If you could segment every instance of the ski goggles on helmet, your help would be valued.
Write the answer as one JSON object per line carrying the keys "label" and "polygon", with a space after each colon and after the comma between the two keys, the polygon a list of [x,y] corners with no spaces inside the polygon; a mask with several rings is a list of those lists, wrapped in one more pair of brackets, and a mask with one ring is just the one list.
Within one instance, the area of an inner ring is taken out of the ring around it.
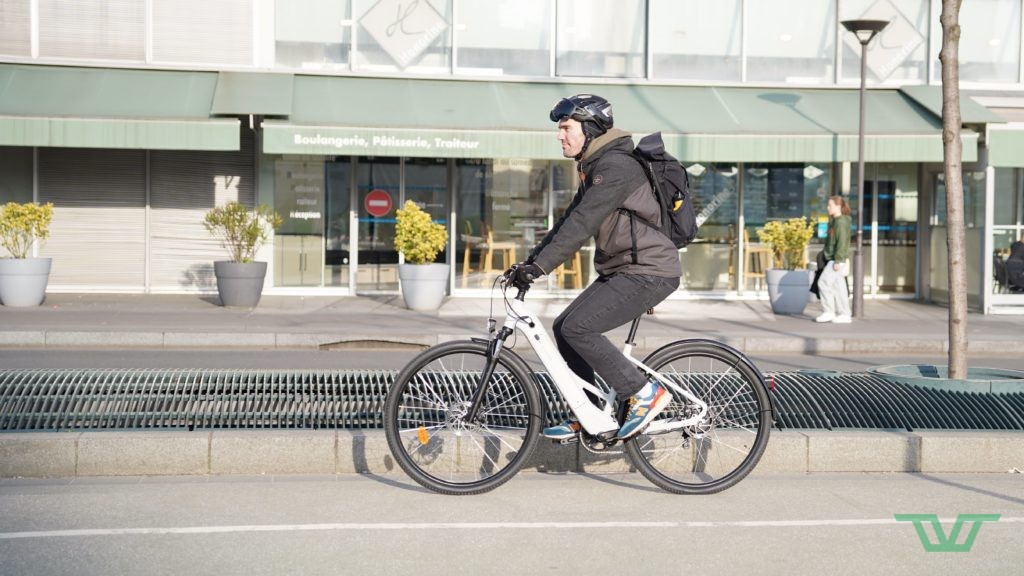
{"label": "ski goggles on helmet", "polygon": [[558,122],[565,118],[570,118],[582,121],[593,119],[593,114],[585,109],[580,107],[574,102],[567,98],[563,98],[551,109],[549,117],[552,122]]}
{"label": "ski goggles on helmet", "polygon": [[549,113],[550,121],[558,122],[567,117],[581,122],[591,122],[597,125],[602,132],[613,127],[613,122],[610,103],[599,96],[591,94],[581,94],[559,100]]}

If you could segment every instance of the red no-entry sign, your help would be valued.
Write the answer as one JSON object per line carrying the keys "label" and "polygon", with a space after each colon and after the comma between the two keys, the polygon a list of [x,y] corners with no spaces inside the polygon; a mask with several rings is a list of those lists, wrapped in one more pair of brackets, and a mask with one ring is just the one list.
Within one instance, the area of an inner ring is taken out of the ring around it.
{"label": "red no-entry sign", "polygon": [[369,192],[365,198],[364,205],[366,210],[371,216],[378,217],[382,217],[390,213],[392,206],[392,200],[390,194],[386,191],[377,189]]}

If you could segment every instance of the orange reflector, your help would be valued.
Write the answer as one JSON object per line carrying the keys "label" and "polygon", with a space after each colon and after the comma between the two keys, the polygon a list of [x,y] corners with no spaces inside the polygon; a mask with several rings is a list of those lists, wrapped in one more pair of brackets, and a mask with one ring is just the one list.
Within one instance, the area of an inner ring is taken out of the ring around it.
{"label": "orange reflector", "polygon": [[418,438],[421,444],[425,445],[428,443],[429,439],[427,431],[422,425],[418,430]]}

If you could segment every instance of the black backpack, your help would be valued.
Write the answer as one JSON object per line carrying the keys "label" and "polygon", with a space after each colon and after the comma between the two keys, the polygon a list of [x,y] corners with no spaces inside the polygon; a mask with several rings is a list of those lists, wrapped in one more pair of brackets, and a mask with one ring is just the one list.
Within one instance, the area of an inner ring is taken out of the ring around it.
{"label": "black backpack", "polygon": [[[697,236],[698,226],[689,187],[687,172],[680,163],[666,151],[660,131],[642,138],[631,154],[641,165],[651,184],[661,209],[662,223],[660,230],[672,241],[676,248],[684,248]],[[657,228],[649,222],[638,217],[642,221],[649,226]]]}

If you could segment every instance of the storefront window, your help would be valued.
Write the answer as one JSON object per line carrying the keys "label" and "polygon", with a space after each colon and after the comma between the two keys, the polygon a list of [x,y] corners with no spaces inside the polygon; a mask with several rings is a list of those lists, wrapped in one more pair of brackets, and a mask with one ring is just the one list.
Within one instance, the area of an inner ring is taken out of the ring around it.
{"label": "storefront window", "polygon": [[730,164],[694,163],[686,166],[699,227],[697,239],[681,252],[683,275],[680,288],[688,291],[734,290],[737,267],[735,262],[737,238],[735,234],[737,213],[737,186],[738,166]]}
{"label": "storefront window", "polygon": [[1013,294],[1020,298],[1024,298],[1024,286],[1019,286],[1007,274],[1006,261],[1010,254],[1010,247],[1015,242],[1024,240],[1024,186],[1022,186],[1022,170],[1011,168],[995,168],[995,195],[994,226],[992,232],[992,245],[993,293],[998,294]]}
{"label": "storefront window", "polygon": [[551,173],[552,163],[547,161],[523,159],[489,159],[485,160],[458,160],[456,164],[457,176],[457,215],[459,219],[455,227],[459,232],[456,243],[458,268],[456,285],[465,288],[489,288],[497,276],[511,265],[523,259],[542,237],[548,226]]}
{"label": "storefront window", "polygon": [[548,76],[550,72],[551,20],[554,0],[498,0],[494,2],[481,2],[477,0],[456,0],[456,12],[459,22],[456,27],[457,62],[456,73],[487,76],[494,75],[515,75]]}
{"label": "storefront window", "polygon": [[834,52],[836,32],[836,13],[835,0],[760,0],[747,3],[747,22],[752,23],[746,33],[748,41],[746,70],[748,81],[767,81],[808,84],[829,84],[834,76]]}
{"label": "storefront window", "polygon": [[995,168],[994,210],[994,226],[1015,226],[1020,224],[1022,204],[1021,197],[1021,187],[1020,170],[1011,168]]}
{"label": "storefront window", "polygon": [[325,206],[325,255],[324,284],[330,286],[349,286],[350,242],[350,205],[352,166],[350,157],[343,157],[326,163],[326,187],[327,191]]}
{"label": "storefront window", "polygon": [[[928,278],[931,300],[938,302],[948,302],[949,270],[947,239],[948,235],[947,220],[947,200],[944,174],[940,172],[932,172],[929,176],[934,198],[929,250],[930,256]],[[966,229],[964,237],[966,254],[981,254],[984,230],[985,188],[985,172],[964,171],[962,175],[965,206],[964,216]],[[982,274],[982,264],[979,258],[966,258],[967,297],[969,306],[978,306],[980,302]]]}
{"label": "storefront window", "polygon": [[739,81],[741,73],[741,52],[742,28],[740,0],[699,0],[683,3],[676,0],[651,0],[650,4],[652,12],[651,25],[653,60],[652,76],[659,78],[695,79],[719,81]]}
{"label": "storefront window", "polygon": [[323,158],[305,158],[283,159],[275,162],[275,208],[284,220],[275,232],[274,247],[274,285],[279,286],[319,286],[322,282],[324,246],[324,233],[325,168]]}
{"label": "storefront window", "polygon": [[278,66],[308,69],[331,69],[348,67],[351,48],[351,4],[349,0],[291,0],[275,3],[275,59]]}
{"label": "storefront window", "polygon": [[646,9],[644,0],[562,0],[557,3],[557,36],[556,74],[560,76],[628,77],[643,77],[645,73],[645,49]]}
{"label": "storefront window", "polygon": [[[927,66],[929,2],[925,0],[844,0],[841,4],[840,20],[857,19],[884,20],[890,22],[871,44],[869,57],[866,66],[869,81],[903,80],[921,83],[926,82]],[[854,35],[842,29],[842,75],[844,80],[859,82],[861,45]]]}
{"label": "storefront window", "polygon": [[417,2],[403,2],[399,0],[354,0],[354,6],[357,49],[354,67],[358,70],[370,72],[399,72],[430,74],[450,74],[451,55],[450,28],[451,0],[421,0]]}
{"label": "storefront window", "polygon": [[[964,219],[966,228],[982,228],[984,224],[985,180],[985,171],[964,171],[962,177],[964,200]],[[944,226],[947,224],[947,204],[945,182],[945,175],[939,172],[936,176],[935,189],[935,210],[934,225]]]}
{"label": "storefront window", "polygon": [[[756,231],[770,221],[804,217],[817,225],[816,243],[822,242],[827,230],[827,200],[832,193],[832,172],[830,164],[744,164],[743,186],[744,241],[748,243],[745,250],[745,281],[744,290],[765,290],[763,271],[773,263],[768,248],[760,242]],[[820,249],[812,247],[809,252]]]}
{"label": "storefront window", "polygon": [[[912,164],[878,164],[870,167],[871,179],[865,182],[865,234],[863,240],[864,246],[873,246],[876,234],[878,240],[868,272],[875,278],[874,284],[879,291],[913,293],[916,287],[915,272],[917,237],[918,188],[917,183],[917,166]],[[877,233],[871,229],[877,224]]]}
{"label": "storefront window", "polygon": [[[1017,83],[1019,75],[1021,30],[1021,2],[1017,0],[972,0],[962,4],[959,15],[961,33],[959,47],[959,70],[961,82],[996,82]],[[938,55],[943,34],[937,22],[932,35],[933,54]],[[941,81],[941,62],[935,59],[933,82]]]}
{"label": "storefront window", "polygon": [[32,149],[28,147],[5,147],[3,154],[0,154],[0,204],[11,202],[23,203],[32,201],[33,195],[33,156]]}
{"label": "storefront window", "polygon": [[[596,275],[593,264],[594,254],[594,244],[592,238],[569,261],[558,268],[548,278],[550,286],[556,290],[578,290],[587,286]],[[555,162],[552,167],[552,225],[560,218],[572,201],[577,191],[578,182],[571,162]]]}

